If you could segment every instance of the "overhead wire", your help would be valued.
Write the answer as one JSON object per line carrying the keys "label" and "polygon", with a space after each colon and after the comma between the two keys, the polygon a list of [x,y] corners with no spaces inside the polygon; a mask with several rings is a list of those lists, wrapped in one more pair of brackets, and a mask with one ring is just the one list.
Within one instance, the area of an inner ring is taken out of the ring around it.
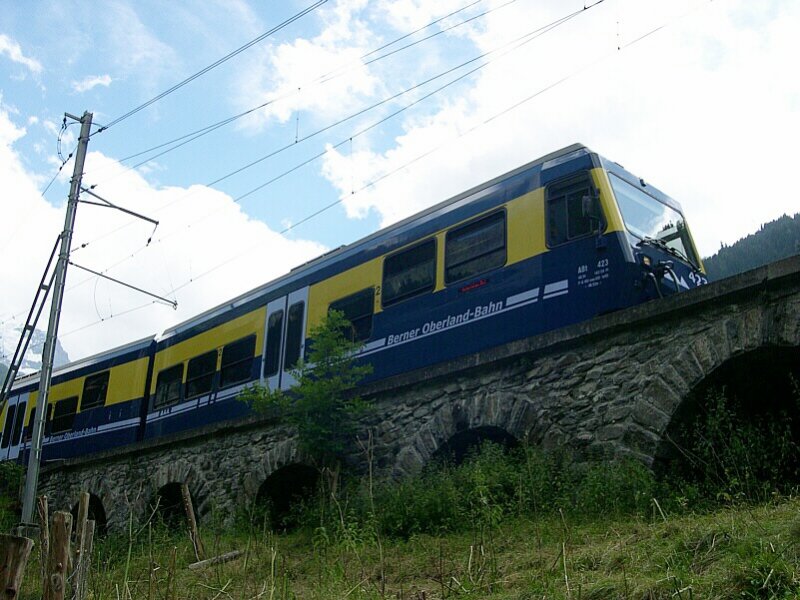
{"label": "overhead wire", "polygon": [[229,124],[241,119],[271,105],[308,91],[309,87],[322,84],[335,79],[356,67],[363,67],[429,40],[441,34],[486,16],[517,1],[511,0],[422,38],[393,51],[365,62],[364,59],[418,33],[482,2],[484,0],[475,0],[469,4],[391,41],[360,56],[359,58],[339,66],[288,92],[270,99],[244,111],[177,137],[121,158],[118,162],[123,163],[166,147],[166,149],[130,166],[123,172],[100,182],[96,186],[174,151]]}
{"label": "overhead wire", "polygon": [[[546,25],[537,28],[498,47],[478,55],[389,97],[375,103],[306,136],[298,141],[305,141],[319,134],[427,84],[490,55],[507,50],[499,56],[501,57],[513,51],[604,1],[599,0],[593,4],[568,14]],[[358,131],[332,146],[336,148],[365,133],[478,71],[496,59],[492,59],[459,76],[401,108]],[[245,198],[324,156],[328,150],[316,154],[234,199],[238,203]],[[292,142],[204,185],[211,187],[296,145]],[[152,244],[148,243],[100,272],[105,273],[131,259]],[[74,249],[73,253],[80,251],[91,243],[112,234],[122,228],[121,227],[88,243],[84,243]],[[71,286],[67,292],[93,280],[95,277],[89,277]],[[152,246],[159,243],[179,232],[176,231],[153,240]],[[191,227],[216,213],[212,212],[194,221],[183,228]],[[191,192],[161,208],[162,210],[190,196]]]}
{"label": "overhead wire", "polygon": [[152,98],[111,121],[92,134],[93,135],[103,132],[134,115],[188,84],[267,38],[325,4],[329,0],[318,0],[318,1],[274,27],[214,62],[200,70]]}
{"label": "overhead wire", "polygon": [[[480,60],[499,53],[497,58],[491,59],[459,76],[359,131],[350,134],[343,140],[333,146],[338,147],[354,137],[360,136],[469,76],[509,53],[514,51],[584,12],[587,7],[568,14],[552,22],[528,32],[497,47],[480,54],[374,103],[257,158],[223,175],[205,183],[204,187],[212,187],[292,148],[321,134],[418,89]],[[315,155],[290,170],[234,199],[237,202],[307,164],[323,156],[324,152]],[[113,234],[129,225],[126,224],[82,244],[76,251]],[[191,191],[159,208],[163,210],[194,195],[195,191]],[[600,0],[588,9],[604,1]],[[163,237],[155,241],[162,241]],[[194,221],[189,226],[198,222]],[[123,260],[128,260],[132,255]]]}
{"label": "overhead wire", "polygon": [[[246,197],[311,163],[325,155],[332,149],[338,148],[347,143],[354,137],[360,136],[413,106],[421,102],[456,82],[463,79],[489,63],[488,62],[465,73],[400,109],[362,129],[352,135],[307,159],[243,194],[234,198],[234,202],[239,202]],[[520,45],[511,48],[510,52],[532,41],[539,35],[533,37],[534,33],[542,35],[567,22],[578,15],[604,2],[604,0],[599,0],[581,9],[573,12],[514,40]],[[192,278],[180,286],[173,288],[175,293],[191,283],[217,270],[258,246],[260,243],[255,245]],[[341,198],[279,232],[282,235],[339,204],[345,199]],[[191,223],[186,227],[191,227],[215,214],[216,210]],[[172,232],[152,242],[159,243],[178,232]],[[385,175],[360,189],[359,192],[389,176]],[[565,78],[536,94],[536,96],[561,83],[568,78]],[[144,248],[140,250],[112,266],[109,269],[128,260]],[[424,155],[416,158],[407,164],[411,164],[432,153],[433,150]],[[393,172],[401,170],[409,165],[404,165]]]}

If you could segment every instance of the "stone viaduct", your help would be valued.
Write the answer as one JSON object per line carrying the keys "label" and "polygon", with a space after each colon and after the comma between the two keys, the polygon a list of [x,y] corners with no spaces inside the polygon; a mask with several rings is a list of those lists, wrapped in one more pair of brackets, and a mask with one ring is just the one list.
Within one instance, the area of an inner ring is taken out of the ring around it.
{"label": "stone viaduct", "polygon": [[[733,385],[755,405],[771,407],[765,399],[776,392],[769,383],[788,370],[797,373],[800,362],[800,260],[797,256],[697,289],[385,381],[364,390],[363,395],[374,407],[362,424],[364,435],[371,430],[374,442],[374,462],[381,473],[401,476],[421,468],[438,451],[482,438],[527,440],[546,449],[563,448],[585,459],[630,456],[650,466],[670,455],[669,432],[685,409],[698,401],[707,385]],[[212,518],[224,521],[251,505],[265,484],[302,481],[310,470],[298,452],[293,432],[273,419],[262,417],[227,423],[149,443],[44,467],[39,490],[51,497],[51,509],[70,509],[83,489],[91,493],[93,513],[111,529],[125,528],[129,515],[143,519],[155,494],[187,482],[201,522]],[[364,467],[363,455],[354,450],[353,463]]]}

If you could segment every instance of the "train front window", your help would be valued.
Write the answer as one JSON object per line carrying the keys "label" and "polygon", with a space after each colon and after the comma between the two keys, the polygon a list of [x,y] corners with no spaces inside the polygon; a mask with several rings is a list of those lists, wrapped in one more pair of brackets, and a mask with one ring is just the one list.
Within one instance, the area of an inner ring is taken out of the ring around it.
{"label": "train front window", "polygon": [[611,173],[609,178],[627,230],[631,234],[640,240],[654,240],[665,245],[676,252],[696,267],[698,263],[684,218],[678,211],[664,204],[644,191],[616,176]]}

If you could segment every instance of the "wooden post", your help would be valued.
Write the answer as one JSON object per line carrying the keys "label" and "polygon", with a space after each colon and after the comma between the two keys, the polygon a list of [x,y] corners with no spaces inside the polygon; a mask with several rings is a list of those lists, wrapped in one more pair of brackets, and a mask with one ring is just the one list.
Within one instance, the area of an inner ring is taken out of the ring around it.
{"label": "wooden post", "polygon": [[23,578],[26,565],[33,546],[33,540],[26,537],[22,537],[5,534],[0,534],[0,599],[10,599],[17,598]]}
{"label": "wooden post", "polygon": [[67,580],[67,570],[70,557],[70,540],[72,528],[72,517],[69,512],[54,512],[53,520],[51,546],[48,562],[48,575],[44,592],[44,600],[64,600],[66,594]]}
{"label": "wooden post", "polygon": [[80,560],[76,570],[76,578],[74,586],[75,590],[75,600],[84,600],[87,596],[87,589],[91,563],[93,548],[93,543],[96,524],[94,520],[87,520],[84,530],[83,538],[84,542]]}
{"label": "wooden post", "polygon": [[72,563],[69,570],[70,571],[74,589],[78,592],[82,586],[80,580],[82,571],[81,564],[84,552],[84,535],[88,518],[89,500],[89,496],[88,492],[81,492],[79,499],[76,522],[74,523],[75,543],[72,556]]}
{"label": "wooden post", "polygon": [[49,540],[49,523],[48,502],[46,494],[37,498],[37,509],[39,520],[40,548],[40,566],[43,595],[46,594],[47,584],[47,569],[50,545]]}
{"label": "wooden post", "polygon": [[198,529],[189,489],[187,483],[181,483],[181,490],[184,507],[187,518],[190,538],[194,547],[196,558],[198,561],[205,558],[205,554],[202,542],[199,535]]}

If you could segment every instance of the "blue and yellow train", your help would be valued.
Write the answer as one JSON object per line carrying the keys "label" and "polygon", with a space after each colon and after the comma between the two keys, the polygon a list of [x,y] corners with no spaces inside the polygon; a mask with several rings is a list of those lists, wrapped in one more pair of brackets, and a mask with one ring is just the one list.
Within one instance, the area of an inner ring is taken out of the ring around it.
{"label": "blue and yellow train", "polygon": [[[303,355],[309,330],[332,308],[341,310],[353,324],[352,337],[363,344],[360,355],[374,367],[370,380],[385,378],[580,321],[706,283],[702,265],[679,205],[653,186],[583,146],[576,144],[541,158],[454,197],[350,245],[338,249],[297,268],[278,279],[162,333],[60,368],[53,376],[46,423],[43,458],[47,460],[80,456],[246,415],[248,408],[235,398],[244,387],[260,381],[275,389],[292,387],[292,370]],[[38,373],[17,379],[2,412],[1,459],[22,460],[29,445],[38,388]]]}

